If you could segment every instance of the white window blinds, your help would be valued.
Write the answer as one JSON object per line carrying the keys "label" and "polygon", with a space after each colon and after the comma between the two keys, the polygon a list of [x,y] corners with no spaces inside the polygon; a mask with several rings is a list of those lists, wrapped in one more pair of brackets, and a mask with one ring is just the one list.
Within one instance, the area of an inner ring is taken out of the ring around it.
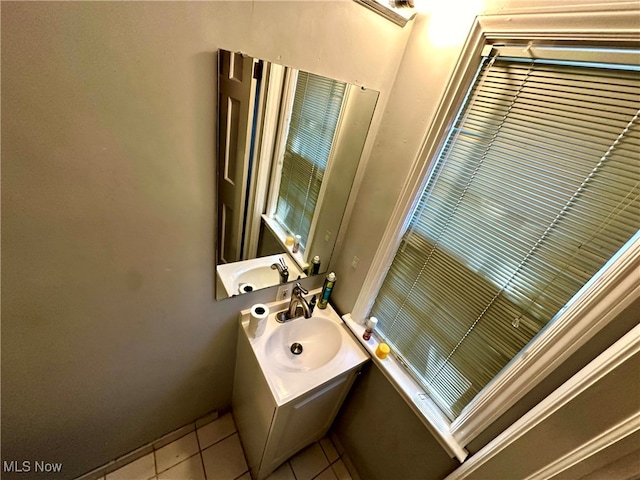
{"label": "white window blinds", "polygon": [[581,64],[500,58],[486,59],[432,171],[370,314],[379,318],[379,331],[452,421],[546,324],[559,315],[567,303],[640,228],[639,184],[640,180],[640,75],[638,71]]}
{"label": "white window blinds", "polygon": [[347,84],[305,72],[298,72],[291,117],[285,151],[275,217],[285,230],[294,235],[301,235],[302,248],[306,245],[325,170],[326,170]]}

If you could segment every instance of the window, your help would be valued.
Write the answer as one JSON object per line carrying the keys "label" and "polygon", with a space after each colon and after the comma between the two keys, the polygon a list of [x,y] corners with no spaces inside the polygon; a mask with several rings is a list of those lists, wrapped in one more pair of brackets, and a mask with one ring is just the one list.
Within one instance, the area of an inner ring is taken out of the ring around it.
{"label": "window", "polygon": [[292,235],[300,235],[302,248],[306,246],[324,174],[330,157],[333,140],[341,110],[346,87],[345,83],[304,72],[298,72],[289,128],[284,155],[275,218],[285,230]]}
{"label": "window", "polygon": [[562,54],[550,61],[515,58],[505,54],[485,58],[452,130],[437,159],[370,312],[379,318],[380,332],[452,422],[537,334],[558,319],[576,294],[638,233],[640,213],[638,151],[640,147],[640,68],[565,60]]}

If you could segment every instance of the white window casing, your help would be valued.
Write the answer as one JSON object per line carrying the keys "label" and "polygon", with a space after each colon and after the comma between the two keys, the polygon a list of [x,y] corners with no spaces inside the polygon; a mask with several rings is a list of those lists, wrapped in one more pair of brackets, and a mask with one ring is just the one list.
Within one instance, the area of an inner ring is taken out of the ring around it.
{"label": "white window casing", "polygon": [[[483,47],[500,43],[520,43],[534,55],[548,42],[560,40],[572,40],[578,43],[605,43],[609,46],[637,46],[637,11],[629,10],[574,13],[561,9],[555,14],[526,14],[507,16],[481,16],[476,20],[438,109],[424,139],[422,148],[415,162],[409,179],[401,195],[348,323],[352,329],[358,330],[364,318],[368,314],[409,222],[409,218],[427,181],[431,166],[428,161],[436,158],[462,102],[462,97],[468,89],[479,64]],[[465,446],[602,328],[635,299],[640,296],[640,240],[636,236],[625,251],[611,260],[606,271],[583,288],[579,297],[564,311],[561,320],[555,322],[525,348],[521,354],[450,423],[421,406],[422,399],[411,393],[406,380],[396,381],[383,362],[378,362],[383,371],[450,454],[463,462],[466,455]],[[416,383],[415,393],[423,389]],[[396,360],[392,359],[388,364],[395,364]]]}

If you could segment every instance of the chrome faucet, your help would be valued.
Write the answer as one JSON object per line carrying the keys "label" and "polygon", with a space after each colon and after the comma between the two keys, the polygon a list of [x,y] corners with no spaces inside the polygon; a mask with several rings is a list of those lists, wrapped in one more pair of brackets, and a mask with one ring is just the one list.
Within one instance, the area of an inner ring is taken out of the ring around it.
{"label": "chrome faucet", "polygon": [[312,311],[308,303],[302,295],[304,294],[308,294],[308,291],[301,287],[300,283],[296,283],[292,291],[290,302],[288,308],[276,315],[276,320],[281,323],[297,318],[303,315],[306,318],[310,318],[312,314]]}
{"label": "chrome faucet", "polygon": [[280,283],[283,284],[287,282],[288,281],[289,273],[288,268],[286,264],[283,259],[284,258],[280,258],[278,263],[274,263],[271,265],[271,269],[277,269],[280,276]]}

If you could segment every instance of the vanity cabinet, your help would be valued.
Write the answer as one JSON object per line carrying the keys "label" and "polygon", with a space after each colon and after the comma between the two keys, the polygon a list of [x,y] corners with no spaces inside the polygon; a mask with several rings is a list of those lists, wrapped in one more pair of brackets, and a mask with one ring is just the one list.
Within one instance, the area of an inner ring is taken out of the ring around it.
{"label": "vanity cabinet", "polygon": [[305,447],[321,438],[326,434],[357,375],[360,365],[354,367],[305,393],[279,405],[272,394],[268,383],[241,324],[238,339],[233,397],[233,413],[249,465],[253,480],[263,480],[286,460]]}

